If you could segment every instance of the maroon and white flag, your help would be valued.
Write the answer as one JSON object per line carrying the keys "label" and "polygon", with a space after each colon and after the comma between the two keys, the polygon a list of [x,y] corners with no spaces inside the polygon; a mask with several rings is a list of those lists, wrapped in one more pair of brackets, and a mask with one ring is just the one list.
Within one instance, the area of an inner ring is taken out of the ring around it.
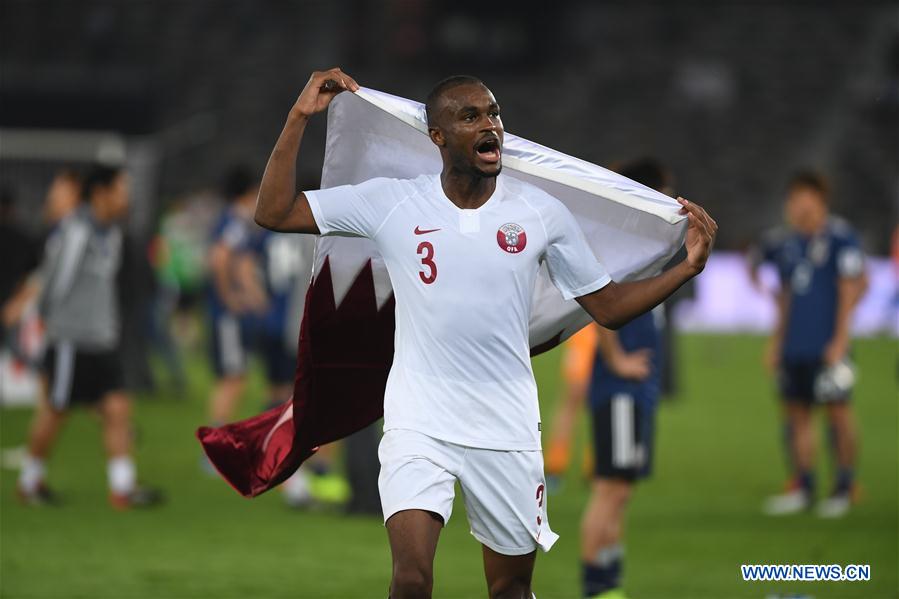
{"label": "maroon and white flag", "polygon": [[[316,239],[313,276],[307,293],[299,340],[298,360],[292,402],[247,420],[217,428],[202,427],[196,432],[208,456],[225,479],[242,495],[255,496],[286,480],[320,446],[352,434],[382,417],[384,389],[393,356],[394,302],[390,280],[383,261],[371,240],[335,236]],[[503,174],[538,186],[563,202],[576,218],[599,261],[616,281],[647,277],[657,273],[683,243],[687,223],[676,200],[601,167],[506,133],[503,150]],[[364,88],[357,92],[340,94],[330,103],[322,188],[359,183],[375,177],[410,178],[441,171],[440,155],[428,137],[423,104]],[[591,321],[575,300],[565,301],[543,266],[534,293],[530,325],[532,356],[552,348]],[[508,252],[520,251],[527,242],[526,233],[512,222],[497,231],[497,243]]]}

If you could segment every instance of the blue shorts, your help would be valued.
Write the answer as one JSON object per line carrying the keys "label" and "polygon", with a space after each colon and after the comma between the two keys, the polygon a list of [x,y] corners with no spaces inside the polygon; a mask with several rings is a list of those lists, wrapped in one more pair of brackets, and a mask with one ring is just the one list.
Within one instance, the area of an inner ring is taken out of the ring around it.
{"label": "blue shorts", "polygon": [[284,335],[279,332],[264,332],[260,334],[258,347],[265,366],[269,383],[277,385],[282,385],[294,382],[296,367],[296,358],[294,353],[289,351],[285,343]]}
{"label": "blue shorts", "polygon": [[218,316],[214,316],[211,321],[210,343],[211,357],[215,373],[219,377],[244,375],[247,370],[251,345],[251,336],[241,318],[229,313],[225,313]]}
{"label": "blue shorts", "polygon": [[[782,398],[787,402],[809,404],[817,403],[815,384],[817,378],[825,368],[822,360],[818,359],[791,360],[783,359],[778,376],[779,387]],[[845,397],[832,401],[843,402],[850,400],[851,394],[847,393]]]}
{"label": "blue shorts", "polygon": [[625,393],[617,393],[596,404],[592,410],[595,465],[595,476],[599,478],[627,480],[632,482],[647,477],[651,474],[654,442],[655,403],[636,400],[633,395]]}

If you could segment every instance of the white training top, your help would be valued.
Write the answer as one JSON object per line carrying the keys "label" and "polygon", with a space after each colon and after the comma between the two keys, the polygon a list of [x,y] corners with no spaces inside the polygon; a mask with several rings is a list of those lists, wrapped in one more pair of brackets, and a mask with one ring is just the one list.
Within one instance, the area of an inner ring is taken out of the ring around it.
{"label": "white training top", "polygon": [[472,447],[503,450],[540,450],[540,420],[536,385],[531,367],[528,328],[533,290],[541,262],[545,264],[556,287],[569,299],[596,291],[612,280],[595,257],[575,219],[562,203],[535,186],[499,175],[495,192],[479,209],[460,209],[445,196],[438,175],[424,175],[414,179],[373,179],[360,184],[305,192],[318,228],[323,235],[362,236],[374,241],[383,258],[393,286],[396,302],[395,356],[385,390],[384,430],[411,429],[448,442]]}

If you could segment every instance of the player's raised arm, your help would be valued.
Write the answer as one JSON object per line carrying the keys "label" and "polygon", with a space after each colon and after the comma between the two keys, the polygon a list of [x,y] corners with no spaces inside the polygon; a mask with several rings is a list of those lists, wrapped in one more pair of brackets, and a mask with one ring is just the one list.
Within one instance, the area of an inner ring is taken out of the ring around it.
{"label": "player's raised arm", "polygon": [[685,244],[688,256],[681,263],[657,276],[637,281],[622,283],[611,282],[597,291],[577,298],[582,307],[601,325],[613,329],[619,328],[637,316],[653,308],[669,296],[687,281],[701,272],[704,268],[710,254],[718,228],[717,223],[701,207],[682,198],[678,198],[689,221]]}
{"label": "player's raised arm", "polygon": [[311,116],[326,109],[336,95],[346,90],[354,92],[359,89],[358,84],[337,67],[326,71],[317,71],[313,73],[291,110],[267,164],[260,187],[255,213],[255,221],[265,228],[277,231],[319,234],[318,229],[304,194],[296,190],[296,160],[306,124]]}

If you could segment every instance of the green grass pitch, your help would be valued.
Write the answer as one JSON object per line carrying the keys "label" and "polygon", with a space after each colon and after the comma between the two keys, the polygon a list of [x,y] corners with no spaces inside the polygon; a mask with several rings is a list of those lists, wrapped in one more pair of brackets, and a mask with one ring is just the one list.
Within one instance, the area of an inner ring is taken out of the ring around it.
{"label": "green grass pitch", "polygon": [[[778,407],[772,396],[772,384],[760,366],[762,338],[738,336],[685,336],[680,339],[681,394],[659,408],[655,477],[638,488],[627,522],[625,589],[634,598],[749,598],[799,593],[816,597],[897,598],[897,399],[895,339],[864,340],[855,345],[861,376],[855,399],[861,432],[860,480],[864,490],[863,502],[844,520],[823,522],[810,514],[771,520],[758,511],[764,496],[779,489],[784,477],[779,440]],[[0,486],[0,596],[11,598],[145,598],[386,597],[390,568],[387,538],[379,519],[287,510],[277,492],[248,502],[219,480],[200,475],[193,431],[202,421],[211,377],[201,355],[188,360],[193,383],[182,399],[161,394],[138,402],[140,477],[166,489],[170,501],[157,511],[114,513],[107,507],[104,462],[95,418],[83,411],[74,413],[50,464],[50,480],[67,502],[59,508],[25,508],[14,500],[15,473],[4,469]],[[561,537],[552,552],[538,556],[533,588],[540,599],[579,596],[578,525],[587,490],[575,463],[561,494],[548,497],[550,521]],[[441,539],[436,558],[434,597],[485,597],[479,545],[469,534],[461,501]],[[870,583],[743,583],[738,569],[741,563],[871,564]],[[535,359],[545,421],[551,416],[558,385],[558,351]],[[0,441],[5,449],[22,444],[31,411],[3,408]],[[261,406],[258,375],[245,400],[245,414]],[[830,474],[822,456],[821,487],[829,486]]]}

